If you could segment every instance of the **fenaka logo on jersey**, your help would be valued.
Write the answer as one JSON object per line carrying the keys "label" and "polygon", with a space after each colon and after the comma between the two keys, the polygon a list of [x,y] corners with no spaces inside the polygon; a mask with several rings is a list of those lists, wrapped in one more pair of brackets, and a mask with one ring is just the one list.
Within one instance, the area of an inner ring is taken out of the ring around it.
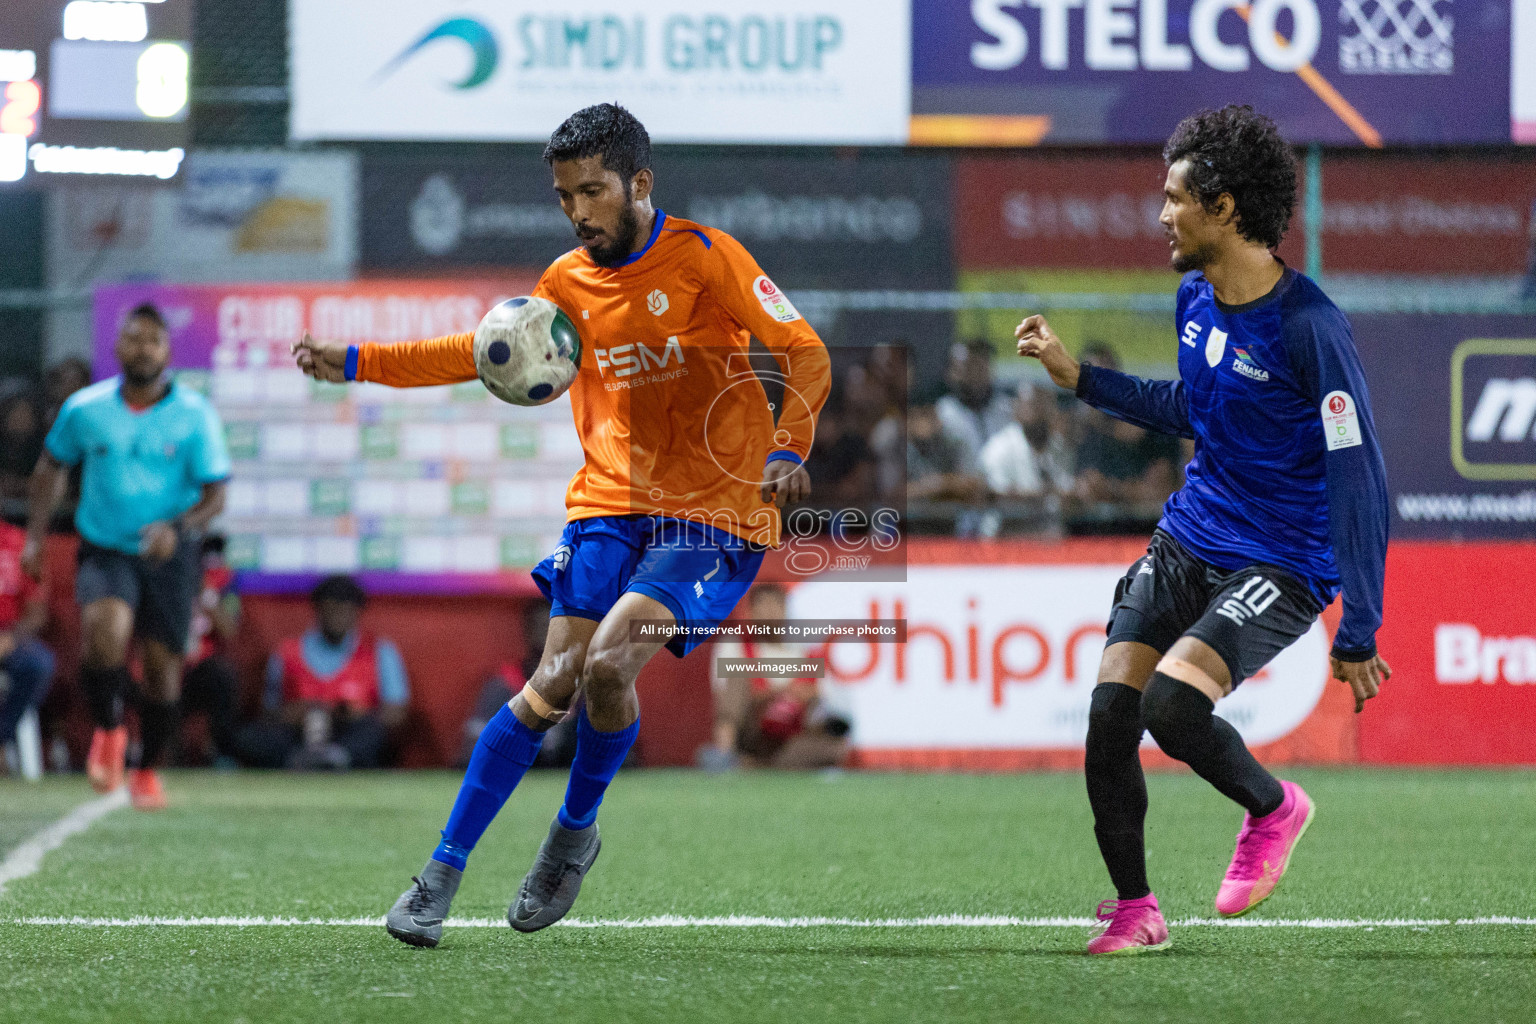
{"label": "fenaka logo on jersey", "polygon": [[765,312],[779,322],[792,322],[802,319],[798,311],[785,294],[765,275],[760,275],[753,283],[753,291]]}
{"label": "fenaka logo on jersey", "polygon": [[1268,381],[1270,377],[1269,372],[1260,367],[1245,348],[1238,347],[1234,349],[1234,359],[1232,363],[1232,369],[1256,381]]}
{"label": "fenaka logo on jersey", "polygon": [[658,353],[644,343],[638,342],[605,348],[595,348],[594,353],[601,374],[606,377],[611,369],[615,378],[623,379],[653,369],[664,372],[668,364],[675,362],[675,370],[663,376],[658,375],[647,379],[647,383],[669,378],[684,367],[685,357],[678,337],[674,336],[668,338],[662,351]]}
{"label": "fenaka logo on jersey", "polygon": [[1357,446],[1363,443],[1355,402],[1349,394],[1339,389],[1326,395],[1322,404],[1321,412],[1327,452]]}
{"label": "fenaka logo on jersey", "polygon": [[659,317],[669,309],[669,300],[667,295],[659,289],[655,289],[647,296],[647,308],[652,315]]}
{"label": "fenaka logo on jersey", "polygon": [[1461,477],[1479,480],[1536,480],[1536,339],[1475,339],[1462,342],[1453,352],[1451,371],[1451,442],[1453,464]]}

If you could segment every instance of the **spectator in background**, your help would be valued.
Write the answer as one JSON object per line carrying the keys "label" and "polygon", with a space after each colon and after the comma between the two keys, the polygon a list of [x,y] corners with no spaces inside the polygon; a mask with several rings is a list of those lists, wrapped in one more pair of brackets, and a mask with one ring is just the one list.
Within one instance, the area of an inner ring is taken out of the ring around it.
{"label": "spectator in background", "polygon": [[995,387],[992,373],[993,347],[985,341],[974,340],[963,345],[953,345],[946,376],[949,391],[936,402],[937,412],[948,434],[959,439],[969,447],[972,459],[977,458],[987,439],[1008,425],[1013,419],[1012,397]]}
{"label": "spectator in background", "polygon": [[[463,725],[461,750],[456,763],[457,768],[467,766],[478,738],[488,722],[527,682],[539,665],[547,637],[550,605],[542,599],[531,599],[524,603],[522,616],[524,651],[518,662],[503,662],[485,682],[469,717]],[[567,767],[573,762],[576,740],[576,723],[582,705],[580,696],[564,718],[546,732],[534,767]]]}
{"label": "spectator in background", "polygon": [[935,404],[915,404],[909,409],[907,428],[907,484],[909,500],[977,502],[985,495],[985,483],[979,472],[975,450],[971,449],[966,441],[947,432]]}
{"label": "spectator in background", "polygon": [[235,729],[239,689],[239,677],[229,653],[238,632],[242,602],[235,588],[235,575],[224,560],[226,539],[220,535],[208,535],[202,543],[202,586],[194,608],[182,688],[181,707],[183,716],[200,712],[208,715],[214,766],[234,767],[236,752]]}
{"label": "spectator in background", "polygon": [[47,621],[47,593],[43,585],[37,583],[22,569],[21,555],[25,542],[25,531],[0,520],[0,675],[7,677],[0,691],[0,746],[14,741],[17,724],[28,709],[39,706],[47,692],[54,672],[55,660],[53,653],[35,638]]}
{"label": "spectator in background", "polygon": [[24,514],[28,483],[41,453],[45,433],[42,410],[31,390],[23,388],[0,399],[0,506],[12,514]]}
{"label": "spectator in background", "polygon": [[[720,771],[742,764],[788,770],[807,770],[840,765],[847,752],[848,722],[823,713],[816,678],[784,678],[723,675],[719,672],[719,658],[797,659],[807,656],[804,646],[794,643],[725,639],[714,644],[711,676],[715,709],[714,744],[700,749],[697,761],[706,770]],[[785,589],[769,582],[753,585],[748,598],[749,617],[756,621],[781,622],[787,615]]]}
{"label": "spectator in background", "polygon": [[871,352],[867,361],[849,373],[846,384],[846,407],[850,428],[859,431],[866,440],[874,466],[874,497],[879,503],[889,506],[904,503],[905,461],[905,418],[908,368],[904,342],[899,342],[902,347],[878,346]]}
{"label": "spectator in background", "polygon": [[1061,434],[1054,429],[1055,399],[1044,387],[1032,382],[1024,382],[1019,386],[1014,403],[1014,419],[990,438],[982,449],[981,462],[990,491],[996,496],[1032,498],[1072,492],[1074,482],[1071,467],[1071,455]]}
{"label": "spectator in background", "polygon": [[44,391],[46,402],[44,413],[44,428],[51,427],[66,400],[77,391],[81,390],[92,382],[91,368],[85,360],[77,357],[69,357],[49,367],[44,376]]}
{"label": "spectator in background", "polygon": [[897,338],[892,343],[876,345],[872,348],[866,361],[866,368],[871,382],[883,392],[886,406],[900,410],[905,409],[909,370],[908,350],[911,344],[904,338]]}
{"label": "spectator in background", "polygon": [[[1113,418],[1096,410],[1089,410],[1076,455],[1077,476],[1076,493],[1082,500],[1134,506],[1160,505],[1177,487],[1181,453],[1179,439],[1149,431]],[[1085,362],[1117,371],[1121,368],[1117,353],[1104,342],[1090,341],[1084,346],[1080,359]]]}
{"label": "spectator in background", "polygon": [[[818,414],[814,449],[806,466],[812,482],[812,494],[817,505],[836,509],[863,508],[870,505],[876,496],[876,461],[865,436],[858,428],[856,420],[847,407],[847,389],[841,402],[837,391]],[[848,379],[863,375],[863,367],[854,366]]]}
{"label": "spectator in background", "polygon": [[317,623],[301,636],[285,640],[272,655],[267,666],[263,720],[242,729],[240,745],[244,761],[255,767],[338,770],[380,767],[391,742],[405,722],[409,693],[404,664],[394,643],[361,630],[358,624],[367,599],[360,585],[350,576],[336,575],[322,580],[311,593]]}

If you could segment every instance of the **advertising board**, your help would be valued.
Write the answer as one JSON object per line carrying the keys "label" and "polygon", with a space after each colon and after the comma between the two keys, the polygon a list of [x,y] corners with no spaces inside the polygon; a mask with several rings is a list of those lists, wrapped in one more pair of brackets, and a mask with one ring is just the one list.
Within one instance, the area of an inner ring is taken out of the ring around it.
{"label": "advertising board", "polygon": [[1375,315],[1359,314],[1350,318],[1372,396],[1373,411],[1386,462],[1394,539],[1490,539],[1527,540],[1536,538],[1536,316]]}
{"label": "advertising board", "polygon": [[[1324,268],[1327,273],[1388,273],[1454,275],[1518,275],[1528,270],[1532,211],[1536,206],[1536,160],[1522,157],[1420,157],[1366,153],[1330,154],[1322,166]],[[967,269],[1028,267],[1104,269],[1167,268],[1167,237],[1159,221],[1165,168],[1158,156],[1078,155],[1027,153],[1009,156],[961,157],[955,163],[955,242],[957,263]],[[1294,265],[1303,265],[1304,211],[1298,206],[1279,253]]]}
{"label": "advertising board", "polygon": [[762,0],[730,6],[696,0],[613,0],[574,9],[527,0],[294,0],[290,7],[293,139],[429,139],[543,141],[571,112],[590,104],[616,100],[633,110],[657,142],[897,144],[906,142],[909,110],[909,5],[901,0]]}
{"label": "advertising board", "polygon": [[[807,583],[794,589],[789,613],[795,618],[906,618],[907,644],[837,643],[830,650],[823,697],[853,723],[852,741],[862,765],[896,767],[951,767],[984,769],[1079,766],[1108,612],[1116,582],[1145,545],[1127,542],[1097,547],[1086,556],[1071,545],[957,545],[955,561],[931,561],[922,544],[910,546],[906,583],[858,582]],[[1274,759],[1340,760],[1354,756],[1352,727],[1328,683],[1328,631],[1321,621],[1257,676],[1242,685],[1216,708],[1264,756]]]}
{"label": "advertising board", "polygon": [[914,0],[912,106],[914,140],[944,144],[1035,143],[1162,143],[1180,118],[1202,108],[1247,102],[1274,117],[1291,141],[1349,145],[1508,143],[1511,137],[1511,26],[1508,0],[1201,0],[979,0],[967,5],[948,0]]}
{"label": "advertising board", "polygon": [[[950,160],[939,156],[919,156],[803,154],[753,158],[729,155],[705,159],[661,150],[654,158],[655,204],[671,215],[685,217],[733,234],[775,280],[787,287],[948,287],[952,284]],[[553,192],[550,171],[536,154],[495,160],[370,158],[363,163],[361,250],[362,265],[373,270],[443,272],[464,267],[509,266],[540,268],[579,243]]]}
{"label": "advertising board", "polygon": [[1536,710],[1536,545],[1528,544],[1475,544],[1395,542],[1389,552],[1385,622],[1377,643],[1393,669],[1393,676],[1360,719],[1360,751],[1363,760],[1380,763],[1493,764],[1536,763],[1536,732],[1529,727]]}

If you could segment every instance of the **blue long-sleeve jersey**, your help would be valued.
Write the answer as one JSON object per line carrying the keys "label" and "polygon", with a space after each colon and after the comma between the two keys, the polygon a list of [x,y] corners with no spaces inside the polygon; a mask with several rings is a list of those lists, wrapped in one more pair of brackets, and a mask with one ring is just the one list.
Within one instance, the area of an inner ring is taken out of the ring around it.
{"label": "blue long-sleeve jersey", "polygon": [[1187,468],[1185,486],[1168,500],[1159,525],[1197,557],[1226,570],[1257,563],[1281,566],[1300,577],[1324,606],[1343,590],[1343,613],[1333,652],[1343,660],[1365,660],[1375,654],[1375,634],[1381,623],[1389,509],[1384,466],[1371,413],[1368,390],[1347,319],[1312,280],[1287,267],[1272,292],[1240,307],[1223,305],[1200,271],[1185,275],[1177,296],[1180,381],[1152,381],[1084,364],[1076,392],[1083,400],[1113,416],[1149,429],[1196,440],[1196,455]]}

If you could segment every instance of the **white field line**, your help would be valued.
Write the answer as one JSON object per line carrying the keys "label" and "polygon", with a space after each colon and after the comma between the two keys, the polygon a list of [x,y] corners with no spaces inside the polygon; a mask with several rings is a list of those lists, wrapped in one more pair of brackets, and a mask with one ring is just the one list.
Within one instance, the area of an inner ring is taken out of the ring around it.
{"label": "white field line", "polygon": [[[556,927],[583,929],[824,928],[893,929],[950,928],[1010,928],[1041,929],[1089,927],[1102,923],[1087,917],[1032,917],[952,915],[878,919],[819,917],[788,918],[738,915],[709,917],[663,915],[636,919],[566,919]],[[38,916],[0,920],[0,924],[39,926],[69,926],[99,928],[135,927],[383,927],[383,917],[313,918],[248,916],[96,918]],[[1288,928],[1332,930],[1417,929],[1478,926],[1536,926],[1536,917],[1483,916],[1463,918],[1387,919],[1228,919],[1186,918],[1169,922],[1172,927],[1254,928]],[[507,928],[503,918],[447,919],[447,928]]]}
{"label": "white field line", "polygon": [[62,818],[46,827],[12,850],[0,864],[0,895],[10,883],[29,876],[37,872],[45,855],[58,848],[71,837],[86,830],[97,820],[114,810],[128,805],[129,797],[125,787],[77,806]]}

